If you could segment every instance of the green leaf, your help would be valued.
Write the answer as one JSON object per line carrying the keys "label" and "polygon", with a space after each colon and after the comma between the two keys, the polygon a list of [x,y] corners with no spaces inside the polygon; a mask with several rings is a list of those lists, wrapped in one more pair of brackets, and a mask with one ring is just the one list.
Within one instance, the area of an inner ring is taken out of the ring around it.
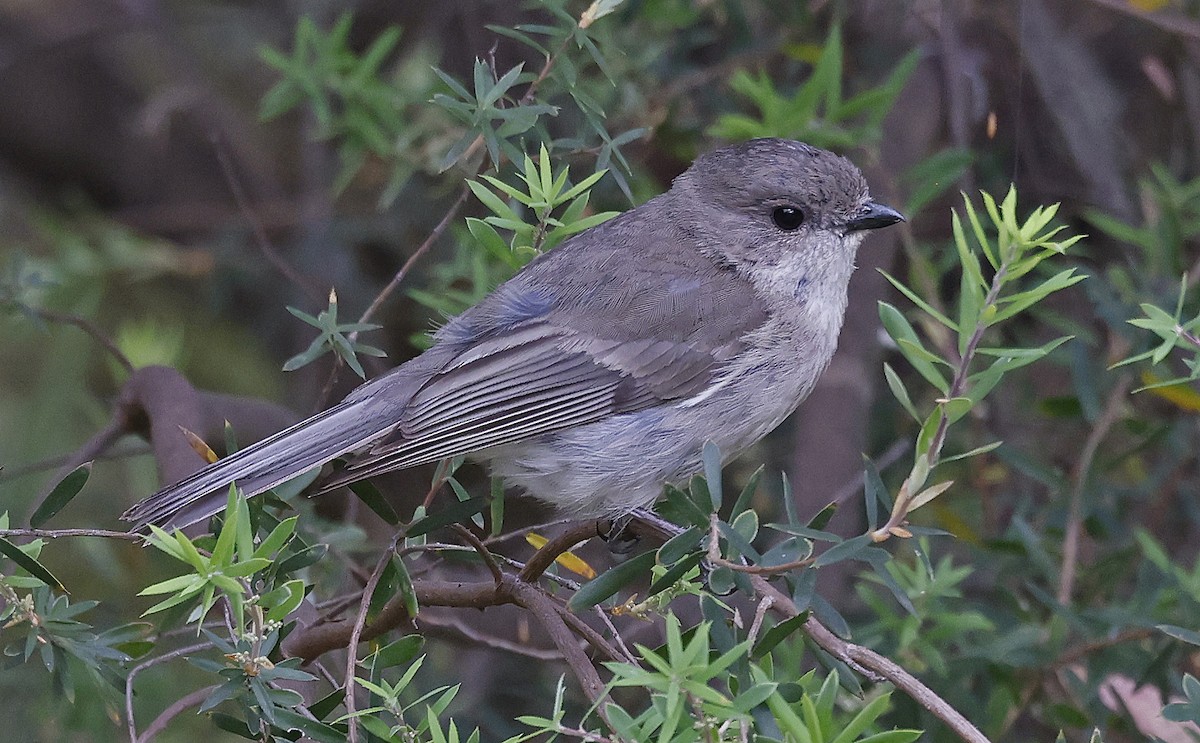
{"label": "green leaf", "polygon": [[416,658],[424,646],[425,638],[417,633],[403,637],[381,648],[375,652],[371,660],[371,666],[376,672],[388,668],[408,664]]}
{"label": "green leaf", "polygon": [[899,376],[889,364],[885,362],[883,365],[884,375],[890,390],[895,398],[906,412],[915,420],[920,423],[921,419],[911,399],[907,390]]}
{"label": "green leaf", "polygon": [[188,562],[189,558],[185,553],[174,536],[168,534],[160,528],[152,524],[148,524],[150,535],[147,539],[148,544],[182,562]]}
{"label": "green leaf", "polygon": [[1170,636],[1192,645],[1200,646],[1200,632],[1173,625],[1162,624],[1157,626],[1157,629]]}
{"label": "green leaf", "polygon": [[922,730],[900,729],[896,729],[875,734],[860,739],[855,743],[912,743],[919,740],[924,734]]}
{"label": "green leaf", "polygon": [[965,276],[976,290],[986,290],[988,283],[983,276],[981,268],[977,258],[970,249],[965,235],[961,221],[956,212],[952,212],[952,229],[955,245],[959,258],[959,262]]}
{"label": "green leaf", "polygon": [[675,562],[654,581],[647,590],[646,595],[652,596],[674,585],[689,572],[696,568],[705,557],[704,553],[698,551],[689,554]]}
{"label": "green leaf", "polygon": [[38,507],[30,519],[31,526],[36,528],[41,526],[56,514],[72,500],[82,489],[89,478],[93,462],[89,461],[77,467],[60,480]]}
{"label": "green leaf", "polygon": [[[346,733],[328,724],[310,719],[293,710],[286,707],[277,706],[273,708],[274,724],[286,730],[300,731],[305,739],[310,739],[322,743],[344,743],[346,739]],[[256,735],[253,739],[258,739]]]}
{"label": "green leaf", "polygon": [[[808,727],[800,717],[777,691],[768,697],[766,704],[776,722],[790,743],[815,743]],[[759,670],[754,676],[756,682],[762,683],[770,680]],[[757,667],[751,666],[756,671]]]}
{"label": "green leaf", "polygon": [[256,558],[270,558],[281,549],[294,532],[299,517],[293,516],[281,521],[259,545],[251,555]]}
{"label": "green leaf", "polygon": [[764,632],[755,644],[750,654],[750,658],[757,661],[763,658],[776,646],[785,639],[799,630],[808,619],[808,612],[802,612],[797,615],[789,618],[777,624]]}
{"label": "green leaf", "polygon": [[[978,216],[968,196],[963,192],[964,206],[976,240],[993,269],[998,269],[1000,264]],[[988,195],[984,194],[985,200],[990,199]]]}
{"label": "green leaf", "polygon": [[911,362],[915,364],[914,359],[918,359],[933,364],[939,364],[951,368],[953,368],[950,362],[935,354],[925,348],[920,343],[907,338],[901,338],[897,342],[902,354]]}
{"label": "green leaf", "polygon": [[940,408],[935,408],[926,419],[921,428],[918,434],[915,453],[918,460],[922,457],[926,456],[930,454],[929,448],[940,424],[941,416],[941,412]]}
{"label": "green leaf", "polygon": [[645,575],[655,562],[655,552],[649,551],[640,554],[606,571],[596,578],[583,585],[568,602],[568,606],[572,611],[579,612],[589,608],[607,599],[629,584]]}
{"label": "green leaf", "polygon": [[231,484],[227,491],[227,499],[225,511],[225,519],[219,532],[216,544],[213,549],[211,560],[214,565],[221,566],[232,563],[239,518],[239,511],[237,507],[238,497],[237,485]]}
{"label": "green leaf", "polygon": [[955,332],[959,332],[959,328],[957,324],[950,320],[947,316],[940,312],[897,279],[881,269],[877,269],[891,284],[907,298],[915,304],[923,311],[939,322]]}
{"label": "green leaf", "polygon": [[1002,441],[996,441],[972,449],[966,452],[951,456],[945,457],[941,457],[939,463],[943,464],[972,457],[992,451],[1002,445]]}
{"label": "green leaf", "polygon": [[386,523],[392,526],[396,526],[401,522],[400,518],[377,487],[367,480],[360,480],[349,485],[350,489],[355,496]]}
{"label": "green leaf", "polygon": [[418,598],[411,577],[403,560],[399,555],[393,554],[391,564],[395,571],[397,586],[397,592],[403,599],[406,612],[410,618],[415,618],[419,611]]}
{"label": "green leaf", "polygon": [[17,565],[49,587],[66,591],[61,582],[46,568],[37,560],[25,553],[15,544],[4,537],[0,537],[0,553],[12,559]]}
{"label": "green leaf", "polygon": [[1076,268],[1070,268],[1064,270],[1032,289],[1003,298],[997,304],[1003,304],[1003,309],[998,309],[995,317],[991,319],[989,324],[998,323],[1019,313],[1051,294],[1071,286],[1086,279],[1086,275],[1075,275]]}
{"label": "green leaf", "polygon": [[158,595],[175,592],[194,587],[198,588],[203,582],[203,577],[193,574],[187,574],[155,583],[139,591],[137,595],[141,596]]}
{"label": "green leaf", "polygon": [[858,556],[866,549],[872,545],[870,534],[863,534],[839,543],[823,553],[814,561],[813,567],[820,568]]}
{"label": "green leaf", "polygon": [[328,551],[328,544],[313,544],[283,559],[278,565],[277,573],[281,575],[287,575],[312,565],[321,560]]}
{"label": "green leaf", "polygon": [[[718,530],[727,540],[731,549],[739,556],[745,556],[756,560],[761,557],[741,531],[722,521],[718,521]],[[739,519],[745,524],[752,520],[757,527],[757,514],[752,510],[748,510],[739,515]]]}
{"label": "green leaf", "polygon": [[702,462],[711,502],[711,507],[714,512],[720,509],[722,501],[721,455],[717,445],[710,441],[706,441],[702,449]]}
{"label": "green leaf", "polygon": [[[897,343],[901,351],[917,371],[932,385],[939,391],[946,395],[949,387],[947,381],[928,359],[932,355],[923,348],[914,330],[898,309],[882,300],[879,304],[879,315],[886,331]],[[920,349],[923,353],[914,353],[913,349]]]}
{"label": "green leaf", "polygon": [[514,264],[510,247],[493,227],[484,221],[473,217],[466,220],[468,230],[471,234],[489,254],[499,258],[510,265]]}
{"label": "green leaf", "polygon": [[505,509],[506,503],[504,482],[500,477],[492,476],[489,483],[489,508],[490,532],[493,537],[500,535],[503,531]]}
{"label": "green leaf", "polygon": [[749,476],[730,513],[735,516],[750,507],[753,497],[756,492],[762,476],[765,470],[765,466],[761,465]]}
{"label": "green leaf", "polygon": [[964,397],[957,397],[944,400],[938,403],[947,419],[950,424],[959,420],[967,413],[971,410],[974,404],[970,398]]}
{"label": "green leaf", "polygon": [[694,526],[671,538],[658,549],[658,561],[664,565],[671,565],[688,555],[703,550],[702,538],[704,533],[698,528]]}
{"label": "green leaf", "polygon": [[[305,585],[302,580],[294,579],[286,582],[280,588],[270,592],[271,598],[269,602],[266,595],[262,596],[261,603],[268,606],[267,620],[282,622],[285,618],[299,607],[305,596]],[[276,592],[283,593],[276,600],[275,596]]]}
{"label": "green leaf", "polygon": [[[476,181],[466,181],[467,186],[480,202],[484,204],[495,216],[508,220],[521,221],[519,217],[507,203],[498,197],[491,191]],[[485,175],[483,178],[497,187],[510,192],[519,193],[499,180]]]}
{"label": "green leaf", "polygon": [[602,177],[608,173],[608,169],[601,169],[588,176],[559,197],[560,203],[564,203],[582,194],[596,184]]}
{"label": "green leaf", "polygon": [[420,536],[452,523],[456,523],[480,513],[488,504],[488,499],[484,497],[477,497],[457,502],[412,523],[406,531],[406,537]]}
{"label": "green leaf", "polygon": [[890,496],[881,478],[875,463],[868,457],[864,456],[865,465],[863,479],[865,508],[869,530],[877,529],[879,521],[878,517],[881,503],[888,510],[892,505]]}

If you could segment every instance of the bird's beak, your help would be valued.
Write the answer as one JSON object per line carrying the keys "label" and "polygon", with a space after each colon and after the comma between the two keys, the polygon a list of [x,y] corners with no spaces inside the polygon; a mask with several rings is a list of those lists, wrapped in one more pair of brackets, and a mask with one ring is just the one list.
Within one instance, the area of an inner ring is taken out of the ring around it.
{"label": "bird's beak", "polygon": [[905,220],[904,216],[892,208],[870,200],[864,206],[860,212],[845,224],[846,232],[886,227]]}

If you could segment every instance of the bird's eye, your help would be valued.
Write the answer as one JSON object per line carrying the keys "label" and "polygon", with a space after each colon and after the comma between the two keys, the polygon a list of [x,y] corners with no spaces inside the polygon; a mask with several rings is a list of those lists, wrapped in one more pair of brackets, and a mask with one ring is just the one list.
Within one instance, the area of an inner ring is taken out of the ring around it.
{"label": "bird's eye", "polygon": [[776,226],[785,231],[793,231],[799,228],[804,221],[804,214],[798,208],[791,206],[781,206],[774,209],[772,213],[772,219]]}

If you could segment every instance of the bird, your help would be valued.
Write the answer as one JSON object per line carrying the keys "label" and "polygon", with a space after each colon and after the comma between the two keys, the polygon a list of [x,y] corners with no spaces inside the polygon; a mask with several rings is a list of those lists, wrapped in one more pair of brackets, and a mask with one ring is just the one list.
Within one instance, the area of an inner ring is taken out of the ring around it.
{"label": "bird", "polygon": [[835,353],[857,251],[867,232],[903,221],[901,213],[872,199],[862,172],[845,157],[797,141],[767,137],[726,146],[700,155],[663,194],[576,235],[533,260],[489,295],[435,331],[433,345],[422,354],[353,390],[339,404],[204,467],[133,506],[122,516],[136,528],[182,528],[205,520],[224,508],[231,482],[249,498],[337,459],[333,471],[315,486],[315,495],[390,471],[463,455],[479,460],[504,481],[571,517],[619,517],[654,503],[666,483],[682,483],[702,470],[702,449],[712,441],[726,462],[776,428],[807,397]]}

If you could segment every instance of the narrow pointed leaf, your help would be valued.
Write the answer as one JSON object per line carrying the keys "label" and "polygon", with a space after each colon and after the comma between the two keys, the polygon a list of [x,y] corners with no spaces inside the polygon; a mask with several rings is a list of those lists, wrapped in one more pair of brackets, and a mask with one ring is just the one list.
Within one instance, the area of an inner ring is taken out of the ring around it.
{"label": "narrow pointed leaf", "polygon": [[30,519],[31,526],[37,529],[56,514],[72,500],[82,489],[89,478],[93,462],[89,461],[77,467],[60,480],[38,507]]}

